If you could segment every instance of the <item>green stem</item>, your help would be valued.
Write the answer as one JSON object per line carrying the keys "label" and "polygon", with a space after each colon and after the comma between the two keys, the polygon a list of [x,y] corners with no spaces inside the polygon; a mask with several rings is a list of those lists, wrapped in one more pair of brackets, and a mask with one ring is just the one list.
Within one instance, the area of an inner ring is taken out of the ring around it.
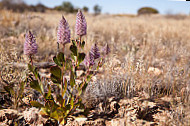
{"label": "green stem", "polygon": [[62,50],[64,54],[65,44],[63,44],[63,50]]}
{"label": "green stem", "polygon": [[31,65],[33,66],[33,64],[32,55],[29,55]]}

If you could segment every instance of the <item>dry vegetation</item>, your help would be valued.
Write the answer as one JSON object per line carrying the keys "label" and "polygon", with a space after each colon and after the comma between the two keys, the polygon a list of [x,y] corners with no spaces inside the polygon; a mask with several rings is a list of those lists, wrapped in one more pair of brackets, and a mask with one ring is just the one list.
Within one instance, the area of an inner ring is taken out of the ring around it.
{"label": "dry vegetation", "polygon": [[[160,125],[190,125],[190,58],[190,17],[186,17],[181,19],[177,18],[168,18],[160,15],[148,16],[122,16],[102,15],[94,16],[90,14],[85,14],[87,22],[88,28],[87,36],[85,38],[87,43],[86,52],[90,49],[92,43],[97,42],[99,46],[104,46],[107,42],[110,46],[111,52],[105,63],[102,71],[93,78],[93,82],[89,85],[84,99],[88,99],[89,105],[95,106],[96,101],[104,101],[110,97],[115,96],[113,97],[128,99],[130,104],[131,100],[136,104],[140,104],[140,100],[147,99],[152,102],[162,104],[158,101],[161,99],[169,104],[169,110],[164,110],[165,114],[155,115],[155,118],[161,119],[164,115],[165,117]],[[52,56],[56,54],[57,43],[56,42],[56,32],[57,26],[62,14],[57,12],[35,13],[26,13],[20,14],[7,11],[0,11],[0,67],[2,79],[0,79],[0,83],[1,87],[6,83],[2,80],[17,84],[21,81],[25,74],[25,70],[13,67],[13,66],[5,64],[15,62],[28,62],[28,60],[23,54],[24,33],[28,30],[32,30],[35,34],[39,48],[34,62],[50,61],[52,60]],[[63,14],[69,23],[71,30],[71,34],[74,35],[75,14]],[[138,116],[143,115],[143,106],[137,113],[137,117],[138,119],[147,120],[143,117],[138,117]],[[140,125],[141,122],[132,121],[129,123],[124,123],[128,125],[132,124]],[[76,36],[72,36],[73,40]]]}

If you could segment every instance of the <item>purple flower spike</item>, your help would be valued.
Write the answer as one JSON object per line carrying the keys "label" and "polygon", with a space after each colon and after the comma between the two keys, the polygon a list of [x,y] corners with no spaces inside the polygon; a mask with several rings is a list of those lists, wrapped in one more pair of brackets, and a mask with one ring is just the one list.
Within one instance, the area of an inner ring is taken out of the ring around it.
{"label": "purple flower spike", "polygon": [[94,60],[95,60],[94,56],[90,51],[89,54],[89,65],[93,65],[92,66],[95,64]]}
{"label": "purple flower spike", "polygon": [[88,55],[87,54],[83,62],[85,66],[90,67],[88,66],[93,66],[95,64],[94,59],[94,57],[91,53],[90,51]]}
{"label": "purple flower spike", "polygon": [[75,31],[77,35],[81,36],[86,35],[87,27],[86,21],[85,17],[80,9],[79,8],[77,15],[76,22]]}
{"label": "purple flower spike", "polygon": [[38,47],[36,43],[36,40],[32,33],[29,31],[30,32],[26,33],[24,47],[24,54],[29,56],[33,55],[37,53],[37,49]]}
{"label": "purple flower spike", "polygon": [[59,44],[63,44],[63,45],[67,43],[70,43],[70,31],[69,26],[67,22],[64,17],[63,15],[62,18],[59,23],[57,34],[57,40]]}
{"label": "purple flower spike", "polygon": [[92,56],[93,54],[94,59],[98,59],[100,56],[99,47],[98,49],[96,42],[95,45],[91,48],[90,52]]}
{"label": "purple flower spike", "polygon": [[103,51],[105,55],[108,55],[111,51],[108,44],[107,44],[103,47],[102,51]]}

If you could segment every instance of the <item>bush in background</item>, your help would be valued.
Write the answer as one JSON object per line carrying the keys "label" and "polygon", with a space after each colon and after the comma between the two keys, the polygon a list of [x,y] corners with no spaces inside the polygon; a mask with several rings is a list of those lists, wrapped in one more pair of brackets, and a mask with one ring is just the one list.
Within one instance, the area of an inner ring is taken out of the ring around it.
{"label": "bush in background", "polygon": [[157,9],[149,7],[143,7],[138,10],[138,15],[147,14],[158,14],[159,12]]}
{"label": "bush in background", "polygon": [[93,9],[96,16],[97,15],[101,13],[101,7],[99,5],[95,5]]}
{"label": "bush in background", "polygon": [[21,0],[20,1],[6,0],[2,0],[0,3],[0,9],[2,9],[11,10],[15,12],[19,12],[21,13],[25,11],[41,12],[45,12],[46,9],[50,9],[49,8],[40,3],[39,2],[36,6],[32,5],[30,6],[25,3]]}

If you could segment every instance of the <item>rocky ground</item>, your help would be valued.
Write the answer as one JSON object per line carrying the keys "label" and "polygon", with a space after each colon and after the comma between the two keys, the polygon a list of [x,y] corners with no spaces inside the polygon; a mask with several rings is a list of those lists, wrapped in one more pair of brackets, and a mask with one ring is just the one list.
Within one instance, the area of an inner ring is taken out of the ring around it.
{"label": "rocky ground", "polygon": [[[106,102],[99,103],[96,108],[91,108],[89,115],[85,117],[79,114],[77,114],[68,119],[67,126],[124,126],[131,125],[129,126],[151,125],[151,126],[158,125],[162,126],[165,125],[180,125],[182,124],[187,125],[190,123],[189,120],[183,120],[184,117],[190,117],[190,113],[186,114],[182,111],[177,111],[173,109],[171,101],[178,105],[179,108],[183,109],[184,105],[180,105],[180,99],[173,99],[169,97],[155,98],[146,98],[147,94],[145,93],[139,93],[139,97],[134,97],[130,99],[128,98],[117,99],[113,97],[108,99],[108,101]],[[16,124],[20,126],[26,126],[30,125],[33,126],[37,125],[52,126],[57,125],[53,121],[45,119],[39,114],[39,110],[36,108],[30,108],[20,112],[16,110],[12,109],[6,109],[0,110],[0,126],[12,125]],[[175,118],[180,122],[173,122],[173,118]]]}

